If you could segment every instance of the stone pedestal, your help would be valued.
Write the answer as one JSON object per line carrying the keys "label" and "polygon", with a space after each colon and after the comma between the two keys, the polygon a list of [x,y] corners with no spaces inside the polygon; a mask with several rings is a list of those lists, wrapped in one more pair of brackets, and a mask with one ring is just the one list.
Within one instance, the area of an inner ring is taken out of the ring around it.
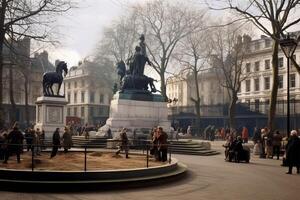
{"label": "stone pedestal", "polygon": [[41,130],[45,130],[45,137],[48,138],[52,137],[52,135],[56,128],[60,128],[62,134],[65,125],[66,123],[66,104],[68,103],[64,97],[49,97],[41,96],[43,97],[38,97],[36,103],[36,123],[35,128],[39,128]]}
{"label": "stone pedestal", "polygon": [[114,95],[114,96],[110,106],[110,118],[106,121],[106,125],[110,127],[113,133],[124,127],[127,128],[131,132],[136,129],[151,129],[154,127],[161,126],[167,132],[169,132],[171,123],[168,119],[168,114],[167,103],[161,95],[149,94],[138,94],[118,93]]}

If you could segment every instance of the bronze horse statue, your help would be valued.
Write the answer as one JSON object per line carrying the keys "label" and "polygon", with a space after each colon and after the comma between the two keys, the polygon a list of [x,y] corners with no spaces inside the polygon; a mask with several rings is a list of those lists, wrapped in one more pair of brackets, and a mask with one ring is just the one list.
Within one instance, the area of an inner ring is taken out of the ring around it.
{"label": "bronze horse statue", "polygon": [[[63,62],[65,61],[60,61],[57,65],[56,67],[56,71],[54,72],[47,72],[43,74],[43,92],[44,96],[60,96],[59,93],[63,79],[63,71],[65,72],[65,76],[68,72],[67,63]],[[55,95],[52,88],[53,84],[58,84],[57,94]]]}

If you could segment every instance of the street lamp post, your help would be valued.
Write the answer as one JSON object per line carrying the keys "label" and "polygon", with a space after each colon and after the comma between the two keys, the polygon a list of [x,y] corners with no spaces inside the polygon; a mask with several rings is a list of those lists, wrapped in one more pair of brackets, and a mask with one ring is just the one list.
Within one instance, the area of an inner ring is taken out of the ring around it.
{"label": "street lamp post", "polygon": [[290,86],[289,88],[290,82],[289,78],[290,64],[290,58],[292,58],[295,51],[297,47],[297,41],[289,36],[288,34],[287,37],[282,39],[279,41],[281,48],[285,55],[287,59],[287,135],[289,138],[290,132]]}

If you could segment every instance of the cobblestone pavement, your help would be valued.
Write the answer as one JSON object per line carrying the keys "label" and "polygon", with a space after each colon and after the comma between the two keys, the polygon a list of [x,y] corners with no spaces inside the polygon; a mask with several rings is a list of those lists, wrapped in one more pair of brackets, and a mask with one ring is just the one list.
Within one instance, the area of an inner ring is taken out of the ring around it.
{"label": "cobblestone pavement", "polygon": [[[63,200],[100,200],[117,200],[121,199],[134,200],[140,199],[145,200],[155,199],[160,200],[166,199],[183,200],[213,200],[217,199],[240,200],[261,200],[276,200],[295,199],[299,198],[300,180],[300,175],[286,175],[286,168],[280,166],[281,160],[260,159],[256,157],[251,157],[250,164],[242,163],[230,163],[224,161],[224,154],[208,157],[180,155],[173,155],[187,165],[189,169],[188,176],[181,180],[168,184],[164,184],[143,188],[123,190],[65,193],[26,193],[0,192],[0,200],[24,200]],[[212,143],[212,147],[222,150],[220,146],[221,142]]]}

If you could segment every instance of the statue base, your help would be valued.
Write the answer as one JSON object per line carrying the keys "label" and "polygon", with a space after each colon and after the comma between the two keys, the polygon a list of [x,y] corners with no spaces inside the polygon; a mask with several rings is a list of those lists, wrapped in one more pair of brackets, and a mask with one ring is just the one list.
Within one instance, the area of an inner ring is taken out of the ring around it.
{"label": "statue base", "polygon": [[64,97],[58,97],[42,96],[37,98],[36,105],[36,120],[35,129],[38,128],[45,131],[45,137],[47,138],[51,138],[53,133],[54,132],[56,128],[60,128],[60,132],[62,135],[64,127],[66,123],[66,107],[67,103],[68,103]]}
{"label": "statue base", "polygon": [[147,91],[135,91],[131,90],[130,92],[128,91],[122,93],[118,92],[115,94],[111,102],[110,109],[110,116],[102,130],[108,129],[108,126],[111,130],[114,137],[118,133],[119,129],[126,128],[128,129],[128,133],[129,137],[135,129],[137,133],[141,130],[149,130],[154,127],[161,126],[167,132],[169,132],[171,123],[168,119],[168,115],[167,102],[165,101],[163,96],[155,94],[147,93]]}

